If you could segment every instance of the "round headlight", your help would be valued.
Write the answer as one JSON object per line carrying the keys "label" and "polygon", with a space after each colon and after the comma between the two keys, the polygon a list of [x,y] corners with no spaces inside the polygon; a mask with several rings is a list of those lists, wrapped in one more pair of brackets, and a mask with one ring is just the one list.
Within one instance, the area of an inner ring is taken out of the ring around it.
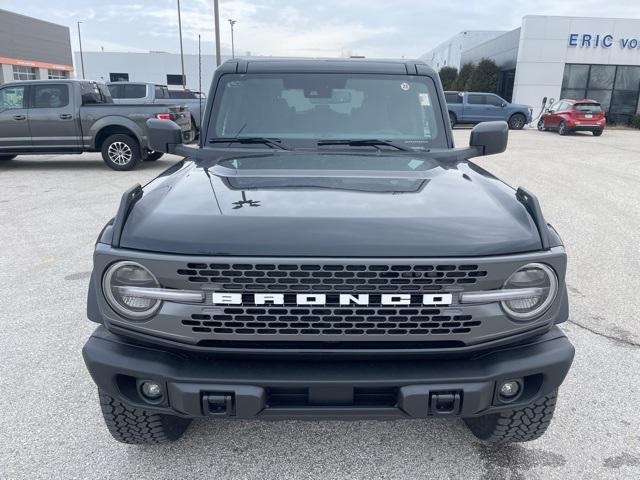
{"label": "round headlight", "polygon": [[515,300],[502,301],[501,303],[503,308],[510,317],[517,320],[530,320],[544,313],[552,303],[558,291],[558,280],[554,271],[549,267],[543,264],[536,263],[532,263],[524,266],[511,275],[502,288],[511,290],[526,289],[535,289],[535,293],[529,297]]}
{"label": "round headlight", "polygon": [[125,294],[122,287],[138,287],[157,288],[161,286],[153,274],[145,267],[135,262],[127,261],[121,261],[110,266],[105,273],[103,281],[103,292],[109,304],[115,311],[124,316],[133,319],[143,319],[153,315],[160,305],[160,300],[140,297]]}

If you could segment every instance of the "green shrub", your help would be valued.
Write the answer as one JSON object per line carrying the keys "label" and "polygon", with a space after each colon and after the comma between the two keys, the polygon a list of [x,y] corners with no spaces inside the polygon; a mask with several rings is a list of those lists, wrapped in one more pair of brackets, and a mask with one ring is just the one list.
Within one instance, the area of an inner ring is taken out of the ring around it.
{"label": "green shrub", "polygon": [[631,119],[630,125],[636,128],[640,129],[640,114],[635,114]]}
{"label": "green shrub", "polygon": [[475,66],[471,63],[465,63],[461,68],[459,72],[456,80],[454,83],[454,89],[460,91],[468,91],[468,83],[470,78],[473,73]]}
{"label": "green shrub", "polygon": [[438,73],[444,90],[450,90],[454,89],[454,86],[458,76],[458,72],[457,68],[445,66],[440,69]]}
{"label": "green shrub", "polygon": [[474,69],[467,83],[467,89],[470,91],[481,92],[496,93],[497,88],[499,68],[493,60],[487,59],[482,59]]}

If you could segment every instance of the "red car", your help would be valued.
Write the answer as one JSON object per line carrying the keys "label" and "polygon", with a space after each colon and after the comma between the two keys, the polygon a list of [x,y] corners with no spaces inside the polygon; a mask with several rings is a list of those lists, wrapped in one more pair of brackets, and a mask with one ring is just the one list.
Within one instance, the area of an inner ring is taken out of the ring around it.
{"label": "red car", "polygon": [[574,131],[591,131],[595,137],[602,135],[606,122],[605,116],[600,104],[596,101],[587,99],[578,100],[566,99],[554,103],[548,110],[544,112],[537,125],[538,130],[557,130],[560,135],[564,135]]}

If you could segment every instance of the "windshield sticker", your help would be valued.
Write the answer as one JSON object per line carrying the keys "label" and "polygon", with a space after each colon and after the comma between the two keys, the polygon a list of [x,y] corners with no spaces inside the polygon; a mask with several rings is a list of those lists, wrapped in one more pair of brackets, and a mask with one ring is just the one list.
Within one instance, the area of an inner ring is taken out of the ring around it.
{"label": "windshield sticker", "polygon": [[405,91],[407,91],[411,88],[410,87],[409,83],[405,82],[404,81],[401,85],[401,89]]}
{"label": "windshield sticker", "polygon": [[428,94],[426,93],[419,93],[418,96],[420,105],[423,106],[430,106],[430,99]]}
{"label": "windshield sticker", "polygon": [[424,164],[424,162],[423,160],[413,159],[412,160],[408,162],[408,167],[414,170]]}

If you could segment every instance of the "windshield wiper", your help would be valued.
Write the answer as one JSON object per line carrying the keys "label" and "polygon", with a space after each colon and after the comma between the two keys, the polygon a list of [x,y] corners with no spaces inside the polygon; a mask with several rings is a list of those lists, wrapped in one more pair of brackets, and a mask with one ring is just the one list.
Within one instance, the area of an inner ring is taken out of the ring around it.
{"label": "windshield wiper", "polygon": [[329,145],[337,145],[360,146],[369,146],[376,147],[382,145],[389,146],[402,151],[414,151],[411,149],[406,147],[390,141],[378,139],[348,139],[344,140],[338,139],[332,140],[321,140],[317,142],[318,146]]}
{"label": "windshield wiper", "polygon": [[209,143],[223,143],[260,144],[264,144],[272,148],[276,148],[284,150],[291,150],[290,148],[282,144],[280,139],[275,138],[257,137],[221,137],[217,138],[213,138],[209,140]]}

